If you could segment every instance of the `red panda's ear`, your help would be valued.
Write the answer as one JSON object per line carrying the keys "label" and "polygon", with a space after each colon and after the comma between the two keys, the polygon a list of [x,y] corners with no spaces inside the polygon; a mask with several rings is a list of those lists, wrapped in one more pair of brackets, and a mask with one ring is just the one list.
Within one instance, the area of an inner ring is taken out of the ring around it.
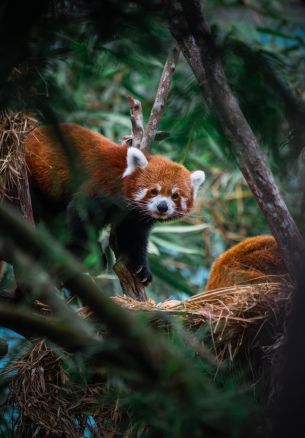
{"label": "red panda's ear", "polygon": [[130,175],[138,168],[143,168],[147,166],[148,162],[144,154],[137,148],[133,147],[129,147],[127,150],[127,166],[123,174],[123,177]]}
{"label": "red panda's ear", "polygon": [[191,173],[191,184],[193,188],[194,192],[194,198],[195,198],[201,185],[202,185],[205,180],[205,173],[202,171],[198,170]]}

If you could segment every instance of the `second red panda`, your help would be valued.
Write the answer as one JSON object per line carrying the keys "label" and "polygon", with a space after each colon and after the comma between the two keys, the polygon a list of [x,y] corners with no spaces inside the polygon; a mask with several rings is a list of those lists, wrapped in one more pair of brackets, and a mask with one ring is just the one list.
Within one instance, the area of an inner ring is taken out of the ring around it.
{"label": "second red panda", "polygon": [[[119,146],[98,133],[74,124],[61,124],[60,130],[70,150],[75,150],[77,167],[85,176],[77,187],[71,188],[73,176],[68,160],[53,130],[48,127],[37,128],[29,136],[25,145],[30,186],[33,197],[38,196],[43,199],[48,209],[48,202],[55,202],[67,208],[69,227],[71,235],[69,248],[81,256],[84,249],[84,243],[87,239],[86,220],[90,220],[97,231],[107,224],[111,224],[111,239],[120,256],[124,257],[131,268],[145,285],[149,284],[152,278],[147,263],[147,247],[149,231],[156,220],[162,221],[180,218],[189,212],[193,205],[194,199],[205,178],[204,172],[200,170],[191,173],[182,165],[160,156],[149,155],[133,147]],[[83,198],[86,202],[85,213],[82,209]]]}
{"label": "second red panda", "polygon": [[287,275],[287,271],[274,237],[261,235],[249,238],[235,245],[220,256],[215,262],[212,267],[208,283],[205,290],[211,290],[226,287],[230,287],[235,285],[248,283],[252,281],[272,281],[272,276],[277,275]]}

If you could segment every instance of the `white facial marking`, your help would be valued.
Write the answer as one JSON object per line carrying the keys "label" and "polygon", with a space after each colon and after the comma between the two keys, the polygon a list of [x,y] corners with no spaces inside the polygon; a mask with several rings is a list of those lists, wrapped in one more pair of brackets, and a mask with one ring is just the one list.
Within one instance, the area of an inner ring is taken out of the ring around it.
{"label": "white facial marking", "polygon": [[171,192],[172,192],[173,195],[175,193],[178,192],[178,188],[177,187],[173,187]]}
{"label": "white facial marking", "polygon": [[[170,217],[175,213],[176,209],[175,203],[174,203],[170,197],[166,197],[161,195],[157,195],[148,202],[147,207],[148,210],[154,218],[161,218],[165,219]],[[163,201],[167,202],[167,207],[168,207],[167,211],[163,213],[158,210],[158,204]]]}
{"label": "white facial marking", "polygon": [[161,186],[160,184],[156,184],[155,188],[160,192],[162,187]]}
{"label": "white facial marking", "polygon": [[183,210],[187,210],[187,198],[185,197],[181,197],[181,209]]}
{"label": "white facial marking", "polygon": [[138,149],[134,147],[129,147],[127,151],[127,166],[122,176],[123,177],[125,177],[132,174],[137,168],[143,168],[147,166],[148,162],[144,154]]}
{"label": "white facial marking", "polygon": [[148,189],[146,188],[145,188],[138,190],[138,191],[134,197],[134,200],[137,201],[141,201],[146,195],[148,191]]}
{"label": "white facial marking", "polygon": [[192,172],[191,177],[191,184],[193,188],[194,192],[194,198],[196,197],[199,189],[205,180],[205,173],[202,171],[199,170],[197,171]]}

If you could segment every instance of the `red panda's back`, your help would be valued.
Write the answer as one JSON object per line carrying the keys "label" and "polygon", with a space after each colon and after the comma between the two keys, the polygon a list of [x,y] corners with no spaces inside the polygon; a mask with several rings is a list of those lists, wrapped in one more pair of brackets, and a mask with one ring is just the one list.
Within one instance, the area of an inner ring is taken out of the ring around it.
{"label": "red panda's back", "polygon": [[224,287],[228,287],[256,280],[267,275],[282,275],[287,273],[275,239],[271,236],[256,236],[245,240],[234,246],[220,256],[215,262],[212,268],[209,280],[205,290],[210,290]]}
{"label": "red panda's back", "polygon": [[[25,143],[26,157],[26,162],[28,167],[30,184],[33,187],[37,187],[44,193],[53,199],[58,200],[68,195],[72,176],[71,169],[71,163],[68,158],[52,127],[48,126],[43,126],[36,129],[30,134]],[[84,178],[89,179],[94,175],[99,164],[103,162],[106,170],[109,163],[109,158],[114,155],[120,147],[100,134],[75,124],[62,124],[58,126],[68,148],[68,153],[72,152],[71,156],[77,178],[81,173]],[[107,180],[107,174],[104,179]]]}

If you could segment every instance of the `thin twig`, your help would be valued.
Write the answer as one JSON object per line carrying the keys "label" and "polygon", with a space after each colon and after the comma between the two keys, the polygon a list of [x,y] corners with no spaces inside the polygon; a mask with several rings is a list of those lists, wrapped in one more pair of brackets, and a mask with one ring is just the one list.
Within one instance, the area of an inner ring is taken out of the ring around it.
{"label": "thin twig", "polygon": [[167,58],[160,80],[158,88],[154,102],[141,144],[141,150],[145,150],[149,151],[156,135],[158,125],[159,125],[169,93],[172,81],[173,74],[176,68],[176,66],[179,56],[180,51],[176,43],[173,43],[169,51]]}
{"label": "thin twig", "polygon": [[140,101],[135,99],[131,96],[128,96],[128,98],[130,109],[130,114],[132,126],[132,146],[137,148],[141,148],[140,147],[142,141],[144,130],[143,114],[142,110],[142,106]]}

